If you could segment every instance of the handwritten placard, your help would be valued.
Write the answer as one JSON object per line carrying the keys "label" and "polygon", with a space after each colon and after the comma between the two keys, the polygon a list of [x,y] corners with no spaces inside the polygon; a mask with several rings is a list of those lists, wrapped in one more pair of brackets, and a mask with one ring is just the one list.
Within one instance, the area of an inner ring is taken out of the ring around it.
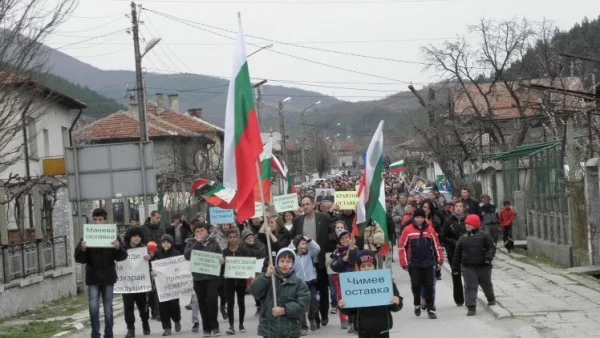
{"label": "handwritten placard", "polygon": [[189,267],[189,262],[186,261],[183,255],[178,255],[180,256],[171,257],[151,262],[153,272],[156,274],[154,278],[159,301],[162,302],[175,299],[188,297],[194,294],[193,285],[193,279]]}
{"label": "handwritten placard", "polygon": [[369,271],[351,272],[339,274],[342,297],[347,308],[354,308],[389,305],[393,296],[391,272],[389,269],[382,269]]}
{"label": "handwritten placard", "polygon": [[126,260],[120,262],[116,262],[117,278],[117,282],[115,283],[113,292],[117,294],[122,294],[147,292],[152,290],[149,268],[149,263],[143,258],[147,253],[147,248],[145,247],[127,249],[128,256]]}
{"label": "handwritten placard", "polygon": [[87,247],[108,248],[112,247],[112,242],[117,239],[117,224],[84,224],[83,235],[83,239],[86,243]]}
{"label": "handwritten placard", "polygon": [[221,265],[219,261],[222,256],[220,253],[209,252],[197,250],[192,250],[189,264],[189,268],[191,272],[209,275],[219,276],[221,269]]}
{"label": "handwritten placard", "polygon": [[255,257],[241,257],[229,256],[225,258],[225,268],[224,277],[229,278],[245,279],[250,278],[255,276],[256,261],[257,261]]}
{"label": "handwritten placard", "polygon": [[265,259],[264,258],[262,259],[257,259],[256,261],[255,268],[255,272],[257,273],[261,273],[262,271]]}
{"label": "handwritten placard", "polygon": [[335,191],[335,203],[340,206],[340,210],[356,210],[359,198],[358,197],[357,191]]}
{"label": "handwritten placard", "polygon": [[224,209],[216,207],[211,207],[209,210],[210,223],[214,225],[219,224],[235,223],[234,222],[234,213],[232,209]]}
{"label": "handwritten placard", "polygon": [[280,213],[288,211],[295,211],[299,208],[298,201],[298,197],[296,193],[292,193],[294,194],[289,194],[277,196],[273,196],[273,200],[274,206],[276,211]]}
{"label": "handwritten placard", "polygon": [[263,217],[264,212],[263,211],[263,204],[259,202],[255,202],[255,209],[254,216],[251,218]]}

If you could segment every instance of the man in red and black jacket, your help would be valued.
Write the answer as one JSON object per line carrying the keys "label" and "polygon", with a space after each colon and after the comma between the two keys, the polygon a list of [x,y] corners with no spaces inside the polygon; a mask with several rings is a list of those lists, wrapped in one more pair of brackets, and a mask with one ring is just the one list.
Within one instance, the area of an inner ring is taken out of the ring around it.
{"label": "man in red and black jacket", "polygon": [[405,227],[400,237],[398,246],[399,250],[399,259],[400,265],[403,269],[408,271],[411,279],[411,287],[414,299],[414,311],[416,316],[420,316],[421,312],[420,303],[421,296],[420,293],[423,288],[425,293],[427,311],[430,319],[437,319],[433,297],[434,267],[443,265],[443,252],[435,229],[425,221],[425,213],[423,209],[419,208],[413,212],[413,219],[412,223]]}

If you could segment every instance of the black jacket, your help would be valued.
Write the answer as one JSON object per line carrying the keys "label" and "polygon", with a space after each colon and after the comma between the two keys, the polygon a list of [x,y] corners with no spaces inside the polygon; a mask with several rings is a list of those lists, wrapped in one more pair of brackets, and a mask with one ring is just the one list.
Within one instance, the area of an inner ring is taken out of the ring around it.
{"label": "black jacket", "polygon": [[150,241],[154,241],[158,245],[160,245],[161,239],[162,237],[165,233],[164,229],[161,228],[160,225],[154,225],[149,222],[146,222],[141,228],[144,234],[144,244],[146,244]]}
{"label": "black jacket", "polygon": [[470,232],[468,232],[461,237],[456,247],[452,263],[452,267],[453,271],[459,271],[461,266],[470,267],[487,265],[493,260],[496,249],[491,236],[486,232],[475,229]]}
{"label": "black jacket", "polygon": [[[253,257],[253,255],[249,252],[240,244],[238,248],[235,252],[233,251],[228,247],[227,248],[223,250],[223,256],[226,260],[226,257],[230,256],[245,257]],[[221,276],[224,276],[225,268],[226,263],[222,265],[221,270]],[[246,283],[246,281],[244,278],[243,282]]]}
{"label": "black jacket", "polygon": [[260,241],[258,240],[254,240],[254,245],[250,246],[246,242],[242,242],[241,246],[248,254],[248,256],[254,257],[258,259],[262,259],[266,257],[267,251],[264,244]]}
{"label": "black jacket", "polygon": [[[193,239],[188,241],[184,252],[184,256],[186,260],[190,260],[192,252],[192,250],[198,250],[217,253],[222,253],[222,250],[218,243],[214,237],[209,236],[204,243],[200,243]],[[217,276],[209,275],[192,272],[193,280],[195,281],[199,281],[215,279],[220,278]]]}
{"label": "black jacket", "polygon": [[447,222],[444,223],[442,233],[442,237],[444,241],[447,251],[453,251],[456,246],[458,241],[462,235],[466,233],[466,229],[464,221],[466,216],[462,218],[457,217],[457,216],[453,214],[447,218]]}
{"label": "black jacket", "polygon": [[468,214],[475,214],[481,217],[481,210],[479,202],[472,198],[470,198],[466,200],[463,199],[462,201],[465,205],[465,213]]}
{"label": "black jacket", "polygon": [[393,281],[392,284],[394,296],[400,297],[400,303],[397,305],[391,304],[387,306],[380,306],[343,309],[342,312],[353,317],[355,327],[358,332],[371,333],[371,334],[385,332],[391,330],[393,326],[393,321],[391,312],[397,312],[401,310],[403,306],[403,299],[400,295],[396,285]]}
{"label": "black jacket", "polygon": [[[284,228],[280,228],[276,236],[277,242],[271,242],[271,248],[272,252],[277,253],[281,249],[289,246],[291,242],[292,238],[291,232]],[[266,257],[268,249],[266,234],[264,233],[258,233],[257,237],[260,242],[264,245],[265,255]]]}
{"label": "black jacket", "polygon": [[[332,222],[331,218],[326,214],[318,212],[315,212],[316,240],[321,249],[318,255],[318,269],[326,269],[325,258],[325,252],[332,252],[335,247],[333,243],[330,240],[329,235]],[[301,215],[293,219],[293,226],[291,230],[292,237],[303,234],[304,221],[305,215]]]}
{"label": "black jacket", "polygon": [[82,238],[75,250],[75,262],[82,264],[86,264],[85,268],[86,278],[86,285],[97,285],[101,286],[114,284],[117,280],[116,266],[115,261],[122,261],[126,259],[128,255],[123,242],[119,249],[109,248],[88,248],[84,251],[81,250],[81,243],[83,240]]}
{"label": "black jacket", "polygon": [[152,258],[153,261],[182,255],[174,246],[170,250],[166,251],[165,251],[161,248],[155,252],[153,259]]}

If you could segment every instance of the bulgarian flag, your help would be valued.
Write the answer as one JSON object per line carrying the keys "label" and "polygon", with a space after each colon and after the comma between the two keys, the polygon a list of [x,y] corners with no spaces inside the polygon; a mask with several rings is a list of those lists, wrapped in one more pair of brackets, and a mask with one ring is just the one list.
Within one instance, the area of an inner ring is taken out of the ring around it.
{"label": "bulgarian flag", "polygon": [[285,194],[291,194],[297,192],[293,184],[292,176],[287,167],[283,161],[280,162],[275,156],[273,156],[272,165],[275,169],[281,176],[281,178],[284,182],[284,188]]}
{"label": "bulgarian flag", "polygon": [[386,214],[384,184],[382,177],[383,169],[382,161],[383,149],[383,130],[384,121],[380,121],[379,125],[370,143],[366,154],[365,169],[362,175],[358,192],[359,200],[355,220],[352,231],[354,236],[361,236],[366,226],[372,221],[377,222],[385,234],[385,243],[378,253],[384,257],[390,250],[388,243],[387,218]]}
{"label": "bulgarian flag", "polygon": [[193,183],[190,189],[190,195],[194,195],[195,191],[205,186],[206,185],[210,185],[214,184],[214,181],[202,178],[199,178]]}
{"label": "bulgarian flag", "polygon": [[224,142],[223,185],[225,192],[220,192],[230,200],[225,200],[231,207],[237,209],[237,221],[242,222],[254,216],[254,196],[253,191],[258,179],[256,171],[257,161],[263,149],[257,116],[254,104],[254,99],[246,56],[244,37],[241,24],[241,18],[239,18],[239,26],[232,75],[229,86],[226,108]]}
{"label": "bulgarian flag", "polygon": [[401,160],[390,164],[389,169],[391,173],[396,174],[404,171],[405,169],[405,165],[404,160]]}
{"label": "bulgarian flag", "polygon": [[204,195],[201,196],[206,202],[213,206],[218,207],[224,209],[235,209],[232,203],[235,196],[235,191],[225,188],[223,184],[219,184],[218,186],[208,192]]}
{"label": "bulgarian flag", "polygon": [[[273,157],[272,150],[272,139],[269,137],[268,141],[264,145],[262,153],[260,155],[260,171],[260,182],[257,183],[254,189],[254,200],[257,202],[262,202],[264,198],[264,203],[270,203],[271,191],[272,161]],[[262,184],[263,198],[261,198],[259,184]]]}

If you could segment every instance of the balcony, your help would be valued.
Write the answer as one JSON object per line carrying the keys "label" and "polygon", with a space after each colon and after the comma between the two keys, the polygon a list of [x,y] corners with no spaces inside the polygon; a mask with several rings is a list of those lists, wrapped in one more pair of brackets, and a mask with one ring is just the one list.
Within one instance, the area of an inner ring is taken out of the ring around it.
{"label": "balcony", "polygon": [[67,236],[61,236],[46,239],[15,244],[7,245],[0,247],[0,257],[2,264],[0,267],[0,284],[6,284],[16,279],[38,274],[42,274],[46,271],[53,270],[59,267],[68,267]]}
{"label": "balcony", "polygon": [[43,176],[62,176],[66,175],[66,162],[64,157],[54,157],[50,158],[42,158]]}

